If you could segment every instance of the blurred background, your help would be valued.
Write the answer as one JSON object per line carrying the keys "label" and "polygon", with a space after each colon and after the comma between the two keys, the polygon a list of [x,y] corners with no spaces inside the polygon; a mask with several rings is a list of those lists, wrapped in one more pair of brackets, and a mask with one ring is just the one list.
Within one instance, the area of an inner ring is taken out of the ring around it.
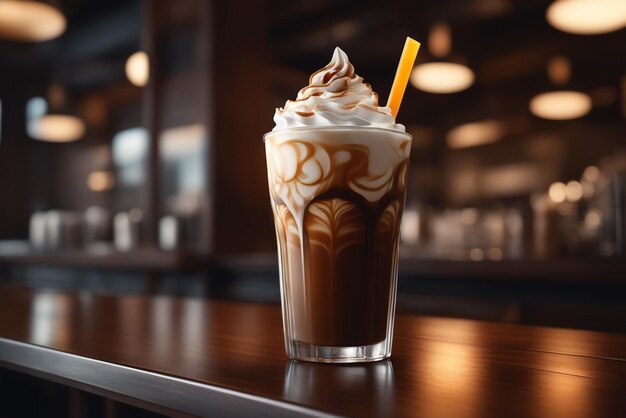
{"label": "blurred background", "polygon": [[325,65],[338,45],[385,104],[405,37],[409,35],[423,43],[398,119],[414,137],[408,197],[402,227],[399,310],[403,312],[626,332],[626,218],[626,3],[622,0],[466,0],[365,2],[320,0],[213,1],[89,0],[32,1],[0,0],[0,282],[32,287],[112,293],[160,293],[279,303],[274,231],[267,189],[262,134],[272,129],[274,108],[295,97],[313,71]]}

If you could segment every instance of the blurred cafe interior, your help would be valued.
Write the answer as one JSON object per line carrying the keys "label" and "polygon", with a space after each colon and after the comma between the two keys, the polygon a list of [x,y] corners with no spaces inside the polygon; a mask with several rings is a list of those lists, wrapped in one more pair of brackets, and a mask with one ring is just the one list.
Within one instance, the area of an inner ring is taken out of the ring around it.
{"label": "blurred cafe interior", "polygon": [[327,63],[336,45],[345,50],[357,70],[383,99],[388,95],[403,40],[407,34],[423,42],[398,119],[413,137],[408,196],[401,229],[401,252],[398,312],[626,333],[626,29],[624,10],[567,10],[551,0],[333,1],[232,1],[68,0],[33,2],[32,9],[18,10],[18,1],[0,0],[0,282],[7,286],[107,294],[154,294],[235,300],[276,304],[280,302],[275,236],[268,192],[262,135],[273,128],[272,113],[306,84],[309,74]]}
{"label": "blurred cafe interior", "polygon": [[[0,0],[0,394],[0,416],[99,417],[198,416],[275,416],[321,416],[303,407],[349,416],[625,417],[626,329],[626,0],[390,0],[377,2],[350,0]],[[275,230],[269,196],[263,135],[274,127],[273,112],[305,86],[311,73],[327,64],[338,45],[385,104],[407,35],[422,42],[397,119],[412,136],[406,204],[400,229],[400,255],[394,351],[390,360],[341,368],[290,361],[284,355],[279,305],[281,301]]]}
{"label": "blurred cafe interior", "polygon": [[279,303],[275,236],[267,188],[262,134],[272,129],[272,112],[305,85],[309,74],[327,63],[335,45],[347,52],[356,69],[382,98],[388,95],[403,38],[408,34],[423,42],[398,119],[413,136],[408,196],[401,229],[401,256],[398,307],[401,312],[622,332],[626,331],[624,235],[626,231],[626,66],[624,17],[616,12],[590,20],[557,14],[550,1],[486,0],[425,2],[289,1],[272,0],[246,3],[246,13],[241,13],[236,2],[166,1],[62,0],[56,14],[37,9],[21,15],[6,1],[0,1],[0,191],[0,280],[5,284],[76,291],[181,295]]}

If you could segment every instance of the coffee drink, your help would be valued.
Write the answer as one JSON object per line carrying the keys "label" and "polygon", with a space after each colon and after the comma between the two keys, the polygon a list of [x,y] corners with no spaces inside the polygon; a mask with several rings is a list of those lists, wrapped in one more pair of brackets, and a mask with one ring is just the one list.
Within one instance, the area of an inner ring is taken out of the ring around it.
{"label": "coffee drink", "polygon": [[275,113],[276,128],[265,136],[269,184],[278,242],[284,322],[287,351],[291,358],[315,361],[342,362],[379,360],[390,355],[397,276],[399,225],[404,204],[411,137],[395,121],[388,108],[378,106],[377,96],[354,71],[345,54],[337,48],[330,64],[312,75],[309,86],[301,90],[296,101],[290,101]]}

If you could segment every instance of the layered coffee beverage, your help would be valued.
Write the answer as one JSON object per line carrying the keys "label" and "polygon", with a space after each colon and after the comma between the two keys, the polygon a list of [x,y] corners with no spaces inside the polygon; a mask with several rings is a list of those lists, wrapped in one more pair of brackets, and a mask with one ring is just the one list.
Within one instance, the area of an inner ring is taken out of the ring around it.
{"label": "layered coffee beverage", "polygon": [[378,97],[354,70],[345,53],[337,48],[330,63],[311,76],[309,85],[300,91],[297,99],[276,110],[274,130],[265,136],[269,184],[278,242],[284,327],[287,352],[291,358],[312,361],[345,362],[378,360],[390,356],[397,277],[399,226],[404,204],[411,138],[396,121],[389,108],[378,106]]}

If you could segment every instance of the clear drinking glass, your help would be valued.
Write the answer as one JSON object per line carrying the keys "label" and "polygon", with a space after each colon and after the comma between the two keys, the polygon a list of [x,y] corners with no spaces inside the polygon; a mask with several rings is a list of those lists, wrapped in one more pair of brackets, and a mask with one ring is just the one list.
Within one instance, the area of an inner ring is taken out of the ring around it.
{"label": "clear drinking glass", "polygon": [[399,226],[404,205],[411,136],[402,131],[365,127],[304,127],[270,132],[264,136],[268,169],[269,187],[277,234],[282,304],[286,350],[289,358],[320,362],[359,362],[380,360],[390,356],[395,311],[399,237]]}

